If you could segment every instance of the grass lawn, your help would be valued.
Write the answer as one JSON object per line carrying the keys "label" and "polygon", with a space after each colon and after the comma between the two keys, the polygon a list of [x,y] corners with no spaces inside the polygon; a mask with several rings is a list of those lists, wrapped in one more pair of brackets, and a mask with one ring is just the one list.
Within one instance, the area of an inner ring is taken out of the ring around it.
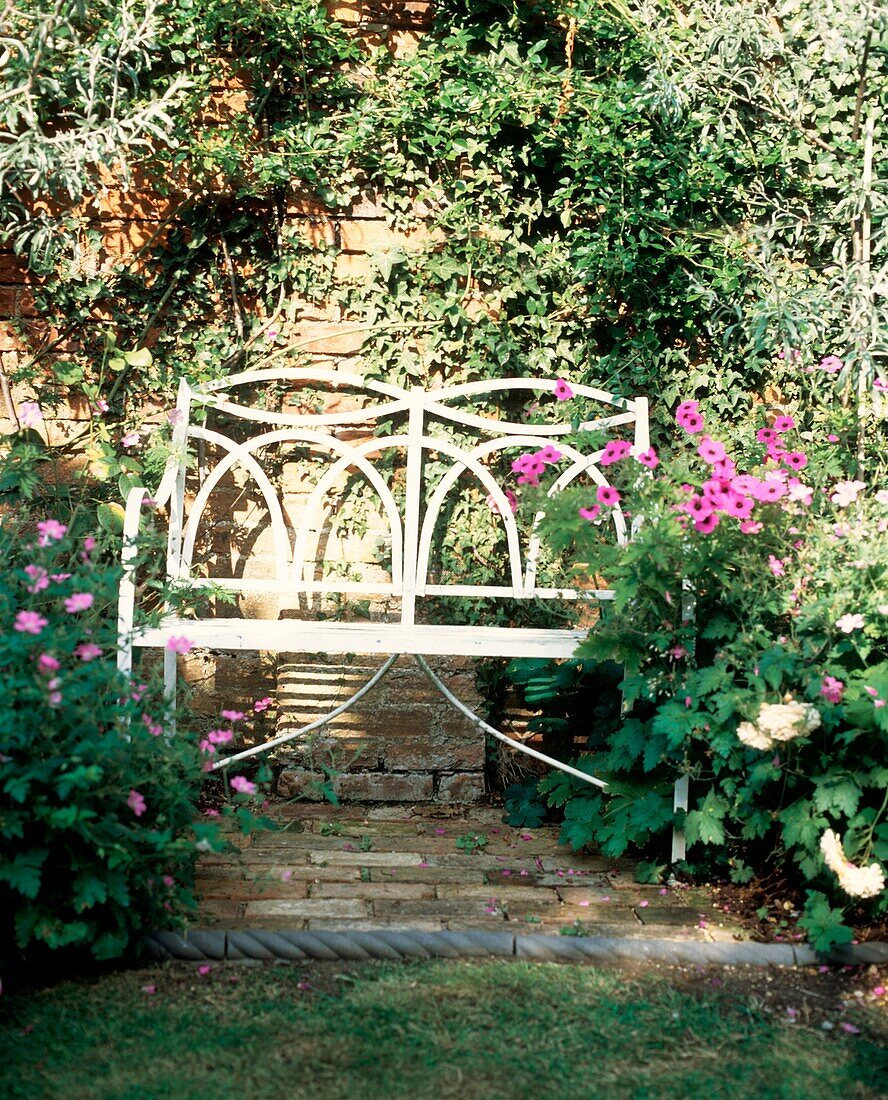
{"label": "grass lawn", "polygon": [[4,1099],[96,1097],[171,1100],[182,1098],[386,1098],[620,1098],[840,1098],[885,1096],[888,1085],[885,1015],[869,994],[853,997],[852,981],[862,990],[880,980],[840,974],[654,967],[630,970],[499,962],[482,963],[342,964],[242,967],[215,965],[204,973],[182,963],[125,971],[4,995],[0,1012],[0,1094]]}

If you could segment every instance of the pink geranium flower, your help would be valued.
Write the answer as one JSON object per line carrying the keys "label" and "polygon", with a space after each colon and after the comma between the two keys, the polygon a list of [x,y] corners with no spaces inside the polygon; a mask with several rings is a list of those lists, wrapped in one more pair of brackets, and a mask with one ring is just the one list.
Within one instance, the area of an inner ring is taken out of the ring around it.
{"label": "pink geranium flower", "polygon": [[757,534],[763,529],[763,525],[761,522],[750,520],[740,523],[740,529],[743,534]]}
{"label": "pink geranium flower", "polygon": [[235,722],[242,720],[245,716],[245,713],[235,710],[223,709],[221,713],[222,717],[230,721]]}
{"label": "pink geranium flower", "polygon": [[90,608],[95,600],[91,593],[75,593],[65,599],[64,602],[65,610],[69,613],[76,613]]}
{"label": "pink geranium flower", "polygon": [[139,442],[140,438],[139,432],[134,430],[129,430],[121,439],[121,446],[128,448],[134,446]]}
{"label": "pink geranium flower", "polygon": [[562,378],[558,378],[553,391],[557,400],[564,401],[571,399],[574,395],[573,391],[566,381]]}
{"label": "pink geranium flower", "polygon": [[720,521],[720,516],[715,512],[711,512],[710,514],[694,520],[694,528],[698,531],[705,534],[711,533],[718,525]]}
{"label": "pink geranium flower", "polygon": [[820,689],[820,694],[824,696],[828,701],[835,703],[840,703],[844,692],[844,683],[835,677],[828,675],[824,675]]}
{"label": "pink geranium flower", "polygon": [[603,453],[599,461],[599,465],[609,465],[624,458],[631,452],[631,444],[623,440],[615,440],[607,443]]}
{"label": "pink geranium flower", "polygon": [[82,662],[89,662],[101,656],[103,651],[99,646],[91,642],[86,642],[78,645],[75,649],[75,654]]}
{"label": "pink geranium flower", "polygon": [[144,814],[147,808],[146,802],[142,794],[135,789],[131,789],[127,799],[127,804],[136,816],[139,817]]}
{"label": "pink geranium flower", "polygon": [[841,631],[847,634],[851,634],[854,630],[863,628],[865,624],[864,617],[860,614],[847,613],[836,621],[835,625]]}
{"label": "pink geranium flower", "polygon": [[580,507],[578,510],[580,517],[588,521],[593,521],[598,518],[601,512],[601,504],[594,504],[589,508]]}
{"label": "pink geranium flower", "polygon": [[790,452],[782,456],[782,461],[789,467],[794,470],[799,470],[804,468],[808,462],[807,456],[801,452]]}
{"label": "pink geranium flower", "polygon": [[209,732],[207,736],[208,741],[214,745],[227,743],[232,740],[234,735],[232,730],[224,729],[216,729]]}
{"label": "pink geranium flower", "polygon": [[795,422],[793,418],[789,416],[783,416],[776,418],[773,425],[774,431],[780,434],[792,430],[795,426]]}
{"label": "pink geranium flower", "polygon": [[48,620],[36,612],[24,610],[17,613],[14,623],[14,629],[19,632],[35,635],[39,635],[48,624]]}
{"label": "pink geranium flower", "polygon": [[37,665],[40,672],[45,675],[51,675],[60,669],[60,662],[54,657],[48,653],[43,653],[37,659]]}
{"label": "pink geranium flower", "polygon": [[699,403],[697,400],[690,399],[682,402],[676,409],[676,417],[685,417],[686,415],[698,413]]}
{"label": "pink geranium flower", "polygon": [[621,499],[619,492],[614,488],[610,486],[599,486],[596,493],[596,498],[599,503],[606,506],[615,506]]}
{"label": "pink geranium flower", "polygon": [[170,636],[167,641],[165,648],[171,652],[184,655],[190,652],[193,647],[192,643],[188,639],[183,636]]}
{"label": "pink geranium flower", "polygon": [[846,507],[857,500],[862,490],[866,488],[866,482],[856,480],[839,482],[834,486],[834,490],[830,497],[831,502],[841,507]]}
{"label": "pink geranium flower", "polygon": [[562,452],[558,451],[555,447],[550,444],[536,452],[535,457],[544,464],[555,464],[563,457]]}
{"label": "pink geranium flower", "polygon": [[253,705],[253,709],[255,713],[260,713],[268,709],[268,707],[272,704],[273,700],[269,697],[265,697],[262,699],[256,700]]}
{"label": "pink geranium flower", "polygon": [[22,427],[32,428],[44,420],[43,415],[37,402],[29,401],[25,401],[19,406],[18,415],[19,422]]}
{"label": "pink geranium flower", "polygon": [[680,416],[675,417],[678,423],[688,434],[695,434],[703,430],[704,426],[704,421],[702,416],[695,412],[690,412]]}
{"label": "pink geranium flower", "polygon": [[844,363],[842,359],[834,355],[829,355],[820,360],[819,368],[827,373],[838,373],[843,369]]}
{"label": "pink geranium flower", "polygon": [[723,509],[727,514],[739,519],[747,520],[751,517],[754,507],[754,501],[749,498],[739,494],[732,493],[724,504]]}
{"label": "pink geranium flower", "polygon": [[34,564],[25,566],[24,571],[31,583],[26,586],[29,593],[36,594],[43,590],[49,586],[49,576],[47,570]]}
{"label": "pink geranium flower", "polygon": [[659,464],[659,459],[654,449],[652,447],[636,455],[637,461],[648,468],[655,469]]}
{"label": "pink geranium flower", "polygon": [[769,555],[768,560],[768,566],[773,575],[778,577],[785,574],[785,566],[784,562],[773,555]]}
{"label": "pink geranium flower", "polygon": [[722,443],[705,436],[696,451],[704,461],[710,464],[724,461],[727,457],[725,449]]}
{"label": "pink geranium flower", "polygon": [[[510,509],[513,514],[517,513],[518,505],[518,498],[515,492],[509,488],[503,491]],[[500,514],[499,506],[493,496],[489,495],[487,499],[488,507],[496,514]]]}
{"label": "pink geranium flower", "polygon": [[235,791],[246,794],[254,794],[257,790],[257,785],[247,779],[243,776],[236,776],[231,779],[230,784]]}
{"label": "pink geranium flower", "polygon": [[67,531],[67,526],[54,519],[37,522],[38,538],[38,545],[44,547],[48,545],[53,541],[59,540],[64,536]]}

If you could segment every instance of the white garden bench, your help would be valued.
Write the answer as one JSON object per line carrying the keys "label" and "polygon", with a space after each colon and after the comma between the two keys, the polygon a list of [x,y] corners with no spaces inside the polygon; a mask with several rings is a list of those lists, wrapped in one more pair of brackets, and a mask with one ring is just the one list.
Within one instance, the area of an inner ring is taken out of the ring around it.
{"label": "white garden bench", "polygon": [[[431,390],[408,389],[329,369],[286,367],[245,372],[201,386],[180,385],[174,420],[172,451],[157,493],[134,487],[126,499],[122,577],[119,602],[120,668],[130,674],[134,647],[163,649],[166,691],[175,698],[177,655],[165,647],[171,638],[184,636],[195,646],[212,650],[380,654],[386,658],[376,675],[346,702],[315,722],[214,762],[216,770],[303,736],[349,708],[383,677],[400,654],[411,654],[443,696],[485,733],[557,769],[599,786],[605,782],[505,735],[478,717],[455,697],[424,659],[431,656],[570,658],[588,632],[584,629],[446,625],[417,622],[417,610],[425,597],[479,597],[520,600],[609,600],[611,590],[581,591],[537,585],[540,545],[532,529],[523,543],[505,491],[515,485],[514,474],[497,477],[520,452],[556,443],[564,456],[549,492],[554,494],[582,475],[598,486],[610,484],[598,463],[603,451],[585,454],[562,441],[577,429],[624,429],[632,432],[634,454],[649,448],[647,399],[627,400],[587,386],[572,385],[573,397],[560,405],[554,401],[555,379],[514,378],[470,383]],[[399,601],[397,621],[319,621],[289,618],[165,618],[160,626],[145,628],[136,623],[135,565],[143,504],[148,497],[169,511],[166,578],[178,584],[218,584],[237,593],[258,593],[310,601],[329,596],[372,597]],[[196,575],[193,558],[200,525],[219,482],[238,466],[264,500],[273,541],[273,576],[258,578]],[[377,499],[388,526],[390,553],[385,580],[349,580],[323,575],[320,543],[326,497],[348,472],[362,477]],[[459,491],[473,477],[490,504],[490,522],[503,525],[507,548],[501,583],[443,583],[430,576],[432,545],[448,495]],[[257,452],[282,444],[328,460],[294,525],[289,525],[281,499]],[[238,401],[236,395],[285,384],[348,395],[359,407],[336,411],[274,411]],[[549,422],[531,424],[499,419],[492,403],[520,393],[551,405]],[[626,519],[617,505],[608,520],[619,543],[627,539]],[[426,479],[428,456],[450,464],[433,487]],[[379,457],[395,450],[401,475],[396,488]],[[238,440],[201,422],[219,415],[237,429]],[[185,490],[195,449],[199,452],[194,489]],[[387,424],[390,434],[373,434]],[[481,413],[464,405],[482,405]]]}

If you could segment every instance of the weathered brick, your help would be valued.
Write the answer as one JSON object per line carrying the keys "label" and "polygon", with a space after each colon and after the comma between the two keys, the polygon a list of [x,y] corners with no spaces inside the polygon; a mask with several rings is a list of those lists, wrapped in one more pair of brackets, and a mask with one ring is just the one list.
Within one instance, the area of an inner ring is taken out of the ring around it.
{"label": "weathered brick", "polygon": [[370,916],[370,904],[359,899],[310,899],[286,900],[282,899],[258,901],[248,903],[244,914],[247,919],[271,917],[290,918],[297,920],[307,918],[361,918]]}
{"label": "weathered brick", "polygon": [[435,887],[431,884],[400,882],[383,882],[319,883],[311,887],[309,895],[313,898],[364,898],[371,900],[382,898],[411,899],[431,899],[435,897]]}
{"label": "weathered brick", "polygon": [[421,801],[431,799],[434,795],[432,775],[428,774],[409,773],[401,774],[391,774],[366,772],[340,775],[333,783],[340,797],[345,800],[351,799],[385,801]]}
{"label": "weathered brick", "polygon": [[[440,776],[438,787],[438,796],[440,800],[462,803],[468,803],[478,801],[484,798],[485,792],[484,774],[480,772],[460,773]],[[479,753],[481,757],[479,764],[483,767],[483,744]]]}
{"label": "weathered brick", "polygon": [[416,852],[400,853],[356,852],[312,850],[309,854],[310,863],[331,867],[337,866],[352,867],[387,867],[392,868],[417,866],[423,862],[422,855]]}
{"label": "weathered brick", "polygon": [[422,225],[410,230],[398,230],[391,228],[385,220],[359,219],[344,219],[339,222],[339,246],[343,252],[365,253],[390,249],[418,249],[443,240],[445,236],[441,230]]}

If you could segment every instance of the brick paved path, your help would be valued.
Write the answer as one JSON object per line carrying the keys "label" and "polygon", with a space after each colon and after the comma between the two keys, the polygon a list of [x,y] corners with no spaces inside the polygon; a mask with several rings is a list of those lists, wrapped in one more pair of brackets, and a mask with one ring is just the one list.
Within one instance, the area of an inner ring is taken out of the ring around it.
{"label": "brick paved path", "polygon": [[[196,886],[201,903],[196,925],[228,928],[363,930],[386,927],[431,930],[479,929],[554,933],[565,927],[590,935],[727,940],[743,938],[739,927],[714,906],[706,890],[671,889],[634,883],[632,862],[576,853],[557,844],[558,827],[546,826],[534,830],[504,826],[499,808],[475,805],[465,808],[296,804],[271,809],[279,829],[237,838],[238,852],[201,858]],[[486,844],[472,852],[459,849],[456,840],[469,834],[487,838]]]}

